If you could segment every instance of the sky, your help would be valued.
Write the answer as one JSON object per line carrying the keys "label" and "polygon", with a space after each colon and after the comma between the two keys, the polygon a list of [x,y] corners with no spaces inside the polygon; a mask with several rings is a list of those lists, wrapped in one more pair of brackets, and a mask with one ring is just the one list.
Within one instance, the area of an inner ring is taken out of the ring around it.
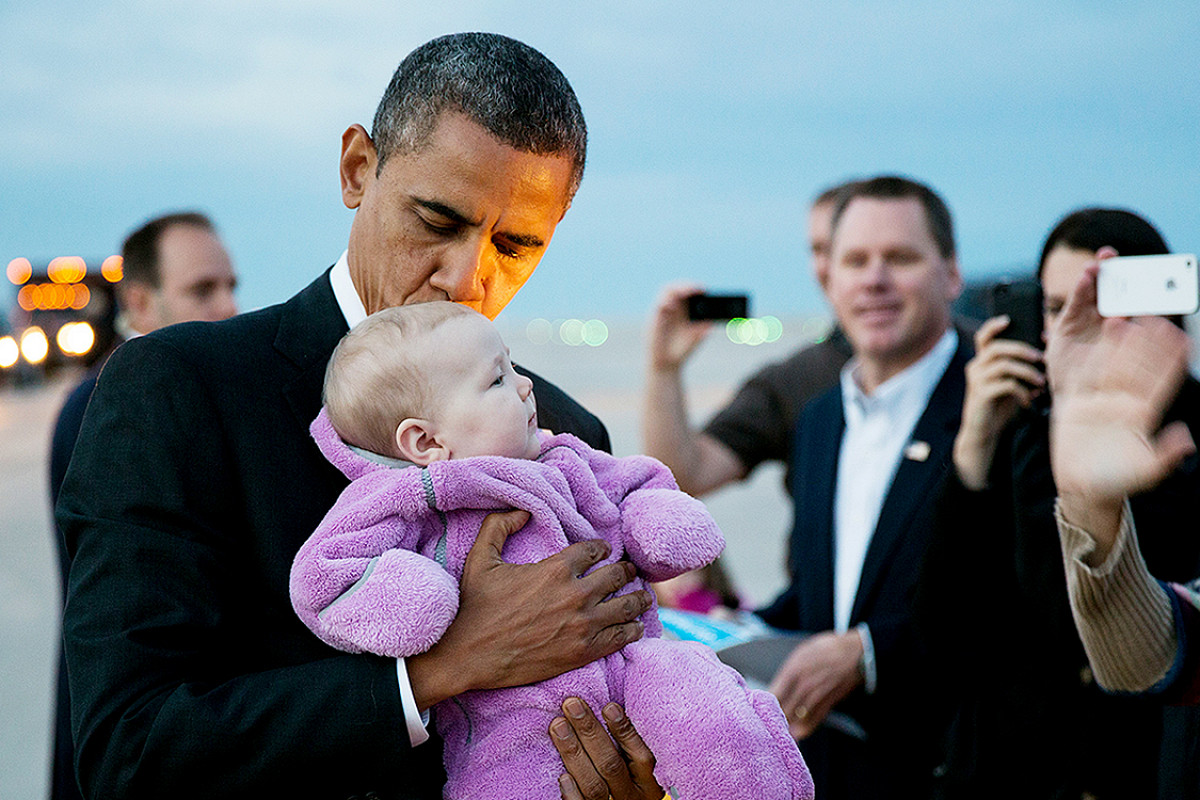
{"label": "sky", "polygon": [[928,182],[944,196],[955,215],[961,264],[967,278],[1030,271],[1047,230],[1067,211],[1086,204],[1131,207],[1154,221],[1178,251],[1200,250],[1200,80],[1195,67],[1200,15],[1196,0],[994,0],[988,3],[867,0],[840,2],[624,2],[297,0],[98,3],[0,0],[0,259],[108,256],[140,221],[163,211],[197,207],[213,216],[241,275],[240,303],[250,309],[284,299],[308,283],[343,251],[353,214],[341,204],[336,167],[341,134],[352,122],[367,124],[394,68],[407,52],[437,34],[486,29],[516,37],[546,53],[572,81],[589,123],[589,153],[584,182],[537,272],[504,314],[512,318],[645,316],[663,284],[684,280],[752,294],[754,314],[820,313],[824,304],[809,271],[804,219],[809,199],[825,186],[852,177],[898,172]]}

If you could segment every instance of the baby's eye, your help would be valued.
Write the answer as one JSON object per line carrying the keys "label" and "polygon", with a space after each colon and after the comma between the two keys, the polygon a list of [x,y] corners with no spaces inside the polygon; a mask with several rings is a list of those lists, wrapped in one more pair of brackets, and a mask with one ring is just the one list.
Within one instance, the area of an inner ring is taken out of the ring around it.
{"label": "baby's eye", "polygon": [[502,372],[493,382],[492,385],[493,387],[502,385],[504,381],[504,376]]}

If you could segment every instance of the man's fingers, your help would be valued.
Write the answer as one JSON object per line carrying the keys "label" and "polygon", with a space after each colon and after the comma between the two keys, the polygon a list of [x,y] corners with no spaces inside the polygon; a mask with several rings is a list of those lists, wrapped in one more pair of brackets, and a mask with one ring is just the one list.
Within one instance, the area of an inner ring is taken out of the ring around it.
{"label": "man's fingers", "polygon": [[[580,579],[594,566],[608,556],[611,552],[611,546],[603,539],[592,539],[571,544],[559,553],[546,560],[561,559],[565,561],[571,575]],[[608,565],[596,571],[592,574],[605,572],[615,584],[610,593],[617,590],[631,580],[634,573],[628,572],[623,565],[612,575],[611,567],[618,565]],[[617,584],[619,576],[626,576]]]}
{"label": "man's fingers", "polygon": [[644,797],[661,798],[663,790],[654,777],[655,758],[638,733],[620,705],[610,702],[602,711],[608,729],[620,748],[629,769],[635,786]]}
{"label": "man's fingers", "polygon": [[[586,798],[607,798],[610,794],[615,798],[637,798],[630,769],[608,733],[587,705],[578,698],[569,698],[563,702],[563,710],[580,748],[567,747],[571,760],[568,764],[568,754],[563,754],[564,764]],[[563,740],[561,728],[556,721],[552,725],[552,734],[556,744]]]}
{"label": "man's fingers", "polygon": [[563,800],[585,800],[577,785],[569,774],[562,774],[559,778],[560,793]]}
{"label": "man's fingers", "polygon": [[639,619],[632,622],[610,625],[602,629],[593,642],[594,648],[590,661],[613,654],[628,644],[641,639],[644,634],[644,625]]}
{"label": "man's fingers", "polygon": [[560,778],[560,792],[565,800],[606,800],[610,794],[608,788],[591,763],[572,725],[563,717],[557,717],[552,722],[550,728],[551,739],[562,760],[567,773]]}
{"label": "man's fingers", "polygon": [[467,556],[464,572],[476,561],[500,562],[503,546],[509,536],[522,528],[529,520],[529,513],[522,510],[512,510],[504,512],[494,512],[485,517],[478,536]]}

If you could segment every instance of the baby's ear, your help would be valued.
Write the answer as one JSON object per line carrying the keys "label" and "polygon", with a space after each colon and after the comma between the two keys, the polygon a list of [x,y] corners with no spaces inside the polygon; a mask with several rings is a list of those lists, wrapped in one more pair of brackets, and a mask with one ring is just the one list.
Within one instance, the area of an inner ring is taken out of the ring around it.
{"label": "baby's ear", "polygon": [[403,459],[423,467],[435,461],[449,459],[449,454],[437,439],[433,424],[427,420],[412,418],[406,418],[398,425],[395,436],[398,451]]}

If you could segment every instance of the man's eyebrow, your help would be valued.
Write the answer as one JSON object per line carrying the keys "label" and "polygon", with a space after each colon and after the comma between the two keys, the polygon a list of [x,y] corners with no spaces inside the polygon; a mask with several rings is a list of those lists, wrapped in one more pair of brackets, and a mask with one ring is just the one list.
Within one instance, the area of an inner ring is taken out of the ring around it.
{"label": "man's eyebrow", "polygon": [[[478,223],[470,219],[458,210],[438,201],[414,197],[413,201],[418,205],[448,219],[455,224],[464,225],[474,225]],[[545,246],[545,242],[541,237],[531,234],[525,234],[503,232],[499,234],[510,244],[519,247],[531,249],[537,249]]]}
{"label": "man's eyebrow", "polygon": [[530,234],[502,233],[503,238],[513,245],[524,248],[531,249],[536,249],[544,247],[545,243],[540,237]]}
{"label": "man's eyebrow", "polygon": [[414,197],[413,199],[416,204],[448,219],[456,223],[466,225],[473,224],[472,220],[468,219],[465,215],[456,209],[437,201]]}

